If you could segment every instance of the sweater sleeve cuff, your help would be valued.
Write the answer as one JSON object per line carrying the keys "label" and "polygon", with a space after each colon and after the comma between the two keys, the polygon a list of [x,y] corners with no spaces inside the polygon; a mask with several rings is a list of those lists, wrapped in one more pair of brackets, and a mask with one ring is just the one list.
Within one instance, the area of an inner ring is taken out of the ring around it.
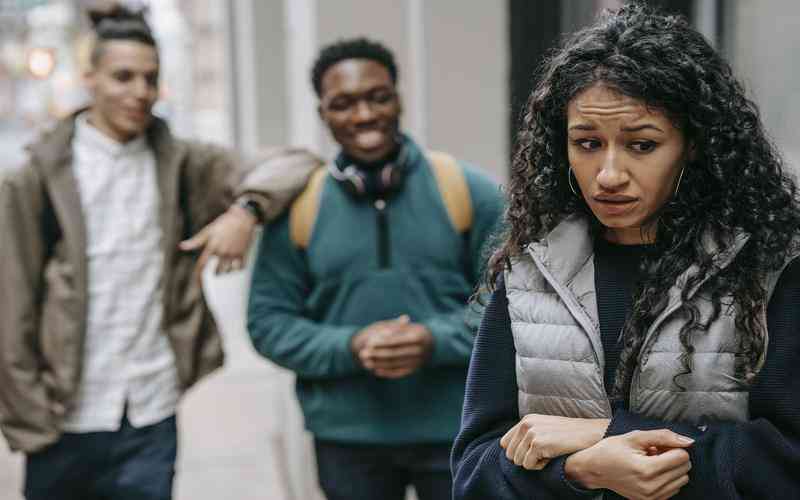
{"label": "sweater sleeve cuff", "polygon": [[[467,363],[468,357],[463,359],[453,352],[452,339],[455,330],[454,321],[458,321],[458,317],[454,315],[445,315],[431,318],[421,322],[430,332],[433,339],[433,348],[429,362],[431,366],[441,366]],[[466,348],[464,352],[469,352]]]}
{"label": "sweater sleeve cuff", "polygon": [[601,494],[596,490],[587,489],[578,483],[569,479],[566,474],[565,467],[568,456],[562,456],[553,461],[553,467],[558,473],[559,480],[566,485],[575,496],[579,498],[591,498],[599,496]]}
{"label": "sweater sleeve cuff", "polygon": [[620,409],[615,411],[604,437],[616,436],[637,430],[649,430],[668,429],[678,434],[695,439],[702,435],[703,431],[699,428],[690,424],[671,422],[650,418],[624,410]]}
{"label": "sweater sleeve cuff", "polygon": [[544,485],[547,490],[552,493],[555,498],[564,499],[572,499],[593,498],[599,495],[599,491],[584,489],[574,484],[567,479],[564,470],[566,456],[559,457],[551,461],[541,471],[531,471],[518,466],[508,459],[503,451],[500,455],[502,472],[516,486],[519,491],[536,490],[524,486],[529,481]]}
{"label": "sweater sleeve cuff", "polygon": [[356,327],[344,327],[340,330],[341,334],[338,342],[337,350],[342,354],[338,357],[342,360],[341,373],[356,373],[365,370],[358,360],[351,348],[352,339],[360,330]]}

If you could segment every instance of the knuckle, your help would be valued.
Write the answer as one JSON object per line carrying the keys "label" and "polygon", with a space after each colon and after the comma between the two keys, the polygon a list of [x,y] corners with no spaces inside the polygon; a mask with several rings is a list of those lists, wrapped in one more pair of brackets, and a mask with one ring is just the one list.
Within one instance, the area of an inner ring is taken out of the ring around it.
{"label": "knuckle", "polygon": [[657,491],[657,488],[651,483],[649,483],[642,486],[642,493],[644,497],[644,498],[649,499],[654,498],[655,495]]}
{"label": "knuckle", "polygon": [[663,429],[659,429],[650,431],[650,438],[663,442],[671,442],[672,434],[670,431]]}
{"label": "knuckle", "polygon": [[652,476],[652,471],[650,467],[645,464],[640,463],[634,466],[633,469],[634,474],[641,479],[647,480]]}

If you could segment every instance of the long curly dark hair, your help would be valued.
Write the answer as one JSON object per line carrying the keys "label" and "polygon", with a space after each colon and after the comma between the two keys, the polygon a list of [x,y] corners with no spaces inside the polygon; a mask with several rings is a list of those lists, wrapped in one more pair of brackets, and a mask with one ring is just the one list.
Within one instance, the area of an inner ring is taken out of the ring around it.
{"label": "long curly dark hair", "polygon": [[[782,160],[765,133],[756,105],[748,99],[728,64],[682,17],[662,15],[641,4],[629,4],[616,11],[605,11],[596,24],[573,35],[542,64],[536,84],[525,107],[512,168],[503,236],[487,267],[487,285],[491,290],[497,279],[530,244],[541,239],[569,214],[583,214],[598,233],[603,229],[583,199],[569,191],[568,174],[566,108],[573,96],[599,82],[666,114],[694,148],[694,158],[686,165],[679,191],[657,213],[656,241],[641,264],[642,278],[635,293],[632,311],[623,330],[624,345],[615,381],[614,398],[625,398],[646,329],[666,306],[667,292],[686,269],[695,264],[700,272],[684,287],[682,312],[688,320],[680,335],[684,372],[675,377],[691,373],[692,336],[702,334],[733,298],[739,335],[737,374],[745,381],[752,380],[765,346],[762,315],[767,300],[763,281],[769,272],[779,270],[796,249],[795,236],[800,225],[800,209],[795,182],[785,173]],[[749,239],[732,264],[702,285],[714,305],[713,317],[704,322],[687,298],[688,291],[713,271],[715,257],[741,232],[749,234]],[[710,250],[703,240],[711,237],[719,250]]]}

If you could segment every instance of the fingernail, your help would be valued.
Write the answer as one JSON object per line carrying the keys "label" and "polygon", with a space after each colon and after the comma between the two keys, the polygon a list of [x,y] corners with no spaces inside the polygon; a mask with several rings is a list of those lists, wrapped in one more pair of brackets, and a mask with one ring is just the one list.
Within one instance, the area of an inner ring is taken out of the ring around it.
{"label": "fingernail", "polygon": [[691,444],[694,443],[694,439],[689,438],[685,436],[679,435],[678,438],[678,440],[682,442],[687,444]]}

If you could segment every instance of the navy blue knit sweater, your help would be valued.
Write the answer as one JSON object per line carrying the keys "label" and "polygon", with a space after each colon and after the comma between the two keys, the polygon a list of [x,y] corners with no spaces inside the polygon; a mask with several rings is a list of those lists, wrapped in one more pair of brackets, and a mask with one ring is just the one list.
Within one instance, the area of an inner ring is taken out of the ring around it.
{"label": "navy blue knit sweater", "polygon": [[[766,361],[751,390],[749,404],[751,420],[745,423],[718,423],[701,430],[693,426],[646,418],[622,408],[615,410],[607,435],[619,435],[635,430],[666,428],[693,438],[695,442],[689,450],[692,464],[689,483],[675,499],[723,499],[800,498],[800,258],[784,270],[768,307],[769,342]],[[565,456],[552,461],[541,471],[527,471],[508,460],[499,444],[501,436],[519,421],[515,367],[515,352],[504,285],[501,280],[489,303],[476,339],[469,371],[461,430],[453,449],[454,500],[519,499],[562,499],[591,497],[598,492],[574,488],[564,476]],[[596,259],[596,283],[598,296],[618,288],[630,290],[633,273],[628,270],[616,273],[603,266],[610,265],[608,260]],[[638,259],[627,259],[628,265],[635,267]],[[614,317],[603,310],[599,319]],[[598,307],[603,308],[604,301],[598,301]]]}

